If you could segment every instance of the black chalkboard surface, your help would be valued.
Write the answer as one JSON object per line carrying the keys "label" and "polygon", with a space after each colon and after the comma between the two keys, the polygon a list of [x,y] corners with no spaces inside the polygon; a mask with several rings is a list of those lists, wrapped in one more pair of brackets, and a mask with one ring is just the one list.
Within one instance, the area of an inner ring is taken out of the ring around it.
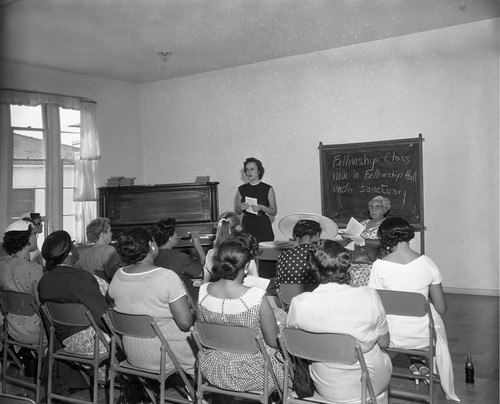
{"label": "black chalkboard surface", "polygon": [[419,138],[373,142],[333,145],[319,145],[320,156],[322,193],[322,213],[333,220],[341,227],[346,226],[349,219],[353,217],[360,221],[369,218],[368,204],[374,196],[381,195],[388,198],[391,203],[390,216],[401,216],[405,218],[418,230],[423,228],[422,138],[420,134]]}

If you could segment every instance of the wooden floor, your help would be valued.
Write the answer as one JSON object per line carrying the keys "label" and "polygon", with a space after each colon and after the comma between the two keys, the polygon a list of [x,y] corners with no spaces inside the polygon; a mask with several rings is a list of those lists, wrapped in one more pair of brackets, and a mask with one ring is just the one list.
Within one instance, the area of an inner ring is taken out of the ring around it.
{"label": "wooden floor", "polygon": [[[463,404],[499,404],[499,297],[447,294],[448,312],[444,319],[448,336],[449,347],[452,356],[455,382],[455,391]],[[475,370],[475,384],[466,384],[464,365],[467,354],[472,354]],[[446,399],[442,390],[438,385],[435,395],[435,404],[453,403]],[[6,391],[11,394],[28,394],[29,398],[34,396],[31,392],[9,385]],[[403,382],[405,389],[424,392],[427,387],[421,384],[417,387],[413,382]],[[101,390],[99,404],[109,404],[105,392]],[[390,398],[388,403],[395,404],[415,403],[408,401]],[[88,398],[88,394],[85,390],[74,394],[75,397]],[[394,382],[400,387],[401,382]]]}

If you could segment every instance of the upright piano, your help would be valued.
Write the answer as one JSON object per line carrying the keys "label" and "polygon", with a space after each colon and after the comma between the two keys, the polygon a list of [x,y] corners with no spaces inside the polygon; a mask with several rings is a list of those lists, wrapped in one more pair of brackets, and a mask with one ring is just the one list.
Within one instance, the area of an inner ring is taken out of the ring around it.
{"label": "upright piano", "polygon": [[118,238],[122,232],[134,226],[142,226],[149,229],[156,222],[162,219],[173,218],[177,220],[177,232],[180,237],[178,247],[182,248],[192,246],[191,241],[187,236],[190,231],[198,231],[203,245],[204,249],[211,248],[215,235],[218,218],[218,182],[205,182],[201,183],[189,183],[129,186],[115,187],[99,187],[99,216],[110,219],[114,241]]}

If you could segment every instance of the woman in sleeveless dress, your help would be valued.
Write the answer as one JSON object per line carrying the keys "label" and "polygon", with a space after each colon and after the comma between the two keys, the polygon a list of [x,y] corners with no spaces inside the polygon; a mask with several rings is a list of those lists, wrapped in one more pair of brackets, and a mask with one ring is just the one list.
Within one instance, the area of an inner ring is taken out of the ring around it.
{"label": "woman in sleeveless dress", "polygon": [[[264,290],[256,287],[246,287],[242,283],[252,257],[251,252],[245,244],[236,240],[228,240],[219,247],[217,262],[213,269],[213,275],[217,281],[204,284],[200,287],[198,310],[198,320],[229,325],[241,326],[255,329],[263,338],[279,384],[283,383],[283,368],[282,359],[278,350],[277,335],[279,331],[278,321],[283,326],[286,320],[286,314],[282,311],[277,311],[276,317],[267,299]],[[224,389],[242,391],[262,390],[264,378],[263,366],[265,357],[260,353],[244,354],[227,352],[215,350],[206,350],[201,357],[199,365],[204,376],[210,383]],[[276,384],[271,377],[269,381],[271,389]]]}
{"label": "woman in sleeveless dress", "polygon": [[[240,214],[243,213],[243,219],[242,221],[243,231],[252,235],[256,238],[258,242],[274,240],[274,234],[272,228],[271,221],[269,216],[275,216],[277,213],[277,208],[275,194],[272,186],[261,181],[265,171],[261,161],[253,157],[246,159],[243,164],[244,168],[244,172],[250,182],[243,185],[238,188],[237,202],[235,208],[236,213]],[[256,200],[256,203],[249,203],[246,198],[252,198]]]}

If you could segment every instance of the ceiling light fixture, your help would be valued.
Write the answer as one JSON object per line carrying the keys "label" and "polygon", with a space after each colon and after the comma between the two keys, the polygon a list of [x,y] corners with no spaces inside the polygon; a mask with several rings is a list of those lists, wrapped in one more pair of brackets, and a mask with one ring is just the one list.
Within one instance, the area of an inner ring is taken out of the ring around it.
{"label": "ceiling light fixture", "polygon": [[157,55],[159,56],[162,69],[166,69],[166,65],[169,59],[172,54],[172,52],[162,51],[160,52],[158,52]]}

